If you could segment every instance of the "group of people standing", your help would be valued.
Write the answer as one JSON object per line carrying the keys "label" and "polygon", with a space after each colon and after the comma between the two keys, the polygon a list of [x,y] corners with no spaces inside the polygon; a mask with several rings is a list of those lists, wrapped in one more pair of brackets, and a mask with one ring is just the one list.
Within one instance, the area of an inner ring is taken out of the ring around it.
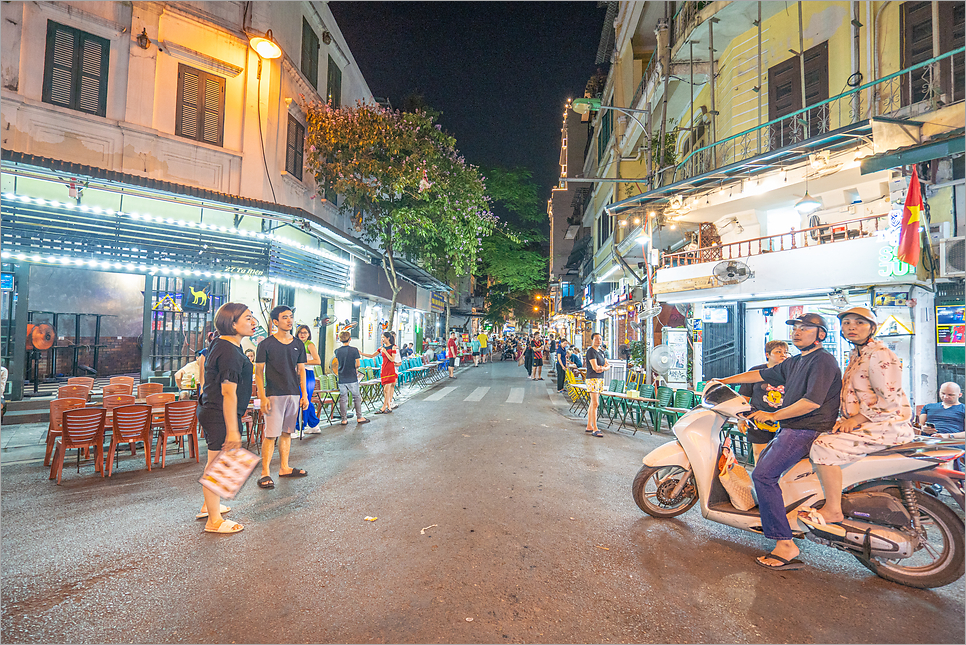
{"label": "group of people standing", "polygon": [[[319,431],[319,421],[311,401],[315,384],[314,371],[306,367],[322,364],[308,327],[301,324],[294,336],[295,318],[291,307],[276,306],[270,313],[271,324],[277,331],[257,344],[253,362],[242,349],[242,340],[254,335],[258,322],[251,310],[242,303],[227,303],[219,308],[214,317],[215,337],[209,345],[204,363],[203,388],[199,399],[198,418],[208,446],[207,467],[217,458],[221,450],[240,447],[242,419],[248,409],[254,392],[259,400],[259,408],[265,422],[261,447],[262,467],[258,487],[271,490],[276,485],[269,471],[277,442],[280,459],[278,477],[297,478],[308,476],[308,471],[289,465],[291,438],[302,420],[304,432]],[[384,391],[384,405],[376,414],[391,413],[397,365],[401,360],[393,332],[383,332],[380,349],[370,355],[350,346],[351,334],[344,330],[339,336],[342,346],[336,350],[331,368],[338,373],[341,425],[347,425],[347,398],[351,395],[358,425],[370,423],[362,414],[358,375],[361,357],[382,356],[381,379]],[[232,509],[223,505],[217,493],[203,487],[204,503],[197,518],[207,518],[204,531],[225,534],[237,533],[245,527],[222,516]]]}

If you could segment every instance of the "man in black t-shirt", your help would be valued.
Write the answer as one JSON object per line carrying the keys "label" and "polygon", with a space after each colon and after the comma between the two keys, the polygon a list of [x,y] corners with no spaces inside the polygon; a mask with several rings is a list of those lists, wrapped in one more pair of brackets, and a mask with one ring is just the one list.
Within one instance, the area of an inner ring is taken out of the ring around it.
{"label": "man in black t-shirt", "polygon": [[307,357],[304,344],[292,335],[294,324],[294,314],[290,307],[281,305],[272,309],[270,316],[278,331],[260,342],[256,347],[255,378],[261,412],[265,419],[264,432],[261,450],[262,471],[258,486],[265,489],[274,488],[274,482],[270,475],[270,463],[274,453],[274,444],[277,437],[280,457],[279,477],[302,477],[307,475],[305,470],[290,467],[288,461],[292,434],[295,430],[300,411],[308,408],[305,368]]}
{"label": "man in black t-shirt", "polygon": [[351,335],[348,331],[344,331],[339,334],[339,339],[342,344],[335,352],[334,362],[337,362],[339,397],[339,404],[341,419],[340,425],[347,425],[347,398],[351,393],[358,425],[369,423],[368,419],[362,416],[360,389],[358,378],[358,371],[361,360],[361,355],[358,349],[350,346]]}
{"label": "man in black t-shirt", "polygon": [[780,483],[783,474],[808,455],[812,443],[820,434],[831,430],[838,415],[842,383],[840,370],[833,356],[823,349],[821,344],[829,332],[825,321],[819,314],[807,313],[786,322],[792,327],[792,342],[802,353],[769,368],[747,372],[719,380],[727,384],[755,383],[763,381],[774,386],[784,386],[782,407],[777,412],[755,411],[749,417],[756,421],[781,421],[781,428],[774,439],[764,451],[752,474],[764,536],[777,541],[773,552],[755,559],[760,566],[772,569],[796,569],[805,566],[796,558],[799,553],[786,514]]}

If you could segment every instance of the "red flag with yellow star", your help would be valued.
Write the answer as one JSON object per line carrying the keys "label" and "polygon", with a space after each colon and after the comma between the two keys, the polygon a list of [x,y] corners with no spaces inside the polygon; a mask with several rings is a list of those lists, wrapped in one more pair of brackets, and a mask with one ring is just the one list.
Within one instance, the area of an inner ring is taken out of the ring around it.
{"label": "red flag with yellow star", "polygon": [[920,183],[915,165],[913,168],[913,173],[911,178],[903,211],[898,248],[896,252],[897,259],[913,266],[917,266],[921,254],[920,239],[920,223],[923,206]]}

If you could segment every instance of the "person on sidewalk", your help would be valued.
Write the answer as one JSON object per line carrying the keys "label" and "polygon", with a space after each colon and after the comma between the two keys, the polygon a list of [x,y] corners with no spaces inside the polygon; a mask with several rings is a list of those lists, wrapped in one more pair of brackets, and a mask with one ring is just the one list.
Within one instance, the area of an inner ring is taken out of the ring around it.
{"label": "person on sidewalk", "polygon": [[800,551],[795,543],[787,516],[779,482],[784,473],[808,455],[812,444],[819,435],[832,429],[838,416],[842,379],[836,359],[821,346],[829,330],[823,317],[814,313],[806,313],[785,322],[792,327],[792,343],[802,353],[770,368],[750,371],[717,380],[726,384],[767,382],[773,386],[784,386],[783,407],[776,412],[754,411],[749,418],[753,421],[771,422],[781,421],[781,427],[775,438],[763,452],[752,474],[758,501],[764,537],[776,541],[775,549],[756,559],[757,564],[768,569],[787,570],[802,568],[803,563],[796,559]]}
{"label": "person on sidewalk", "polygon": [[533,338],[529,337],[524,342],[524,366],[528,375],[528,379],[532,379],[534,354],[533,347]]}
{"label": "person on sidewalk", "polygon": [[277,439],[280,458],[279,477],[304,477],[308,473],[304,470],[290,467],[288,463],[292,433],[296,431],[297,416],[310,405],[307,397],[305,368],[306,358],[305,345],[293,336],[294,314],[290,306],[278,305],[270,313],[271,322],[278,330],[257,345],[255,369],[257,390],[262,413],[265,419],[264,436],[261,448],[262,470],[258,486],[264,489],[274,488],[275,484],[270,475],[270,463],[273,456]]}
{"label": "person on sidewalk", "polygon": [[481,331],[477,337],[479,344],[480,350],[480,364],[486,364],[490,348],[487,335],[485,332]]}
{"label": "person on sidewalk", "polygon": [[306,376],[306,390],[309,406],[301,412],[301,421],[304,434],[321,434],[321,423],[312,401],[316,383],[315,366],[322,364],[316,346],[312,341],[311,329],[306,325],[302,324],[297,327],[296,336],[300,342],[304,344],[307,358],[305,370]]}
{"label": "person on sidewalk", "polygon": [[587,426],[585,432],[590,433],[595,437],[603,437],[597,424],[597,420],[599,405],[599,394],[604,390],[603,372],[611,367],[602,349],[602,337],[600,333],[593,333],[592,338],[592,345],[586,352],[586,377],[585,382],[589,399],[589,405],[587,413]]}
{"label": "person on sidewalk", "polygon": [[341,419],[340,425],[344,426],[348,425],[347,412],[347,397],[351,394],[357,422],[359,425],[371,422],[362,416],[362,405],[358,375],[361,359],[361,354],[357,348],[350,346],[351,336],[350,331],[343,331],[338,335],[342,346],[335,351],[335,360],[337,364],[339,396],[339,407]]}
{"label": "person on sidewalk", "polygon": [[542,375],[543,358],[545,349],[544,348],[544,344],[539,334],[535,336],[533,344],[533,371],[532,380],[543,380]]}
{"label": "person on sidewalk", "polygon": [[396,366],[401,360],[394,342],[394,336],[392,332],[387,331],[382,334],[381,341],[382,345],[377,352],[370,354],[362,354],[369,359],[381,354],[382,361],[380,377],[384,393],[384,406],[374,414],[385,414],[392,413],[392,402],[394,386],[398,378],[396,371]]}
{"label": "person on sidewalk", "polygon": [[456,332],[451,330],[446,347],[448,364],[447,366],[449,378],[455,379],[454,371],[456,365],[455,361],[459,354],[459,346],[456,339]]}
{"label": "person on sidewalk", "polygon": [[471,349],[474,363],[474,367],[478,367],[480,365],[481,357],[480,353],[481,345],[478,337],[473,337],[471,341]]}
{"label": "person on sidewalk", "polygon": [[556,359],[557,392],[562,393],[564,389],[565,378],[567,367],[568,344],[565,339],[561,339],[557,344],[555,355]]}
{"label": "person on sidewalk", "polygon": [[[212,342],[205,366],[206,376],[197,415],[208,447],[206,470],[218,456],[221,450],[238,448],[241,444],[241,419],[246,412],[251,399],[251,386],[253,367],[241,349],[241,339],[254,335],[258,322],[246,305],[238,303],[226,303],[219,308],[214,317],[214,323],[221,336]],[[203,486],[204,503],[196,518],[207,518],[204,531],[213,533],[230,534],[239,532],[244,528],[241,524],[226,520],[221,516],[231,511],[230,507],[223,506],[217,493]]]}

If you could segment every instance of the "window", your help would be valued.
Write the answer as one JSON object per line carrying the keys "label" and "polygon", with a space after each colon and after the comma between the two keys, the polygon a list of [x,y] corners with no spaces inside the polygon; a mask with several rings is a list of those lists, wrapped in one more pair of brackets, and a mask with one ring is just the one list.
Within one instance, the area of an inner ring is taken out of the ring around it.
{"label": "window", "polygon": [[295,288],[288,286],[278,285],[277,290],[277,299],[276,306],[287,306],[292,308],[294,314],[295,296]]}
{"label": "window", "polygon": [[314,88],[318,89],[318,62],[320,45],[318,37],[305,18],[303,16],[302,34],[301,63],[300,68],[302,72],[306,77]]}
{"label": "window", "polygon": [[286,148],[286,157],[285,168],[286,172],[298,179],[302,181],[303,175],[303,156],[305,132],[305,128],[291,113],[288,118],[288,124]]}
{"label": "window", "polygon": [[606,240],[610,237],[611,233],[612,218],[605,210],[604,212],[597,221],[597,248],[598,250],[603,247]]}
{"label": "window", "polygon": [[326,100],[334,107],[341,107],[341,95],[342,75],[341,71],[331,56],[328,57],[327,86],[327,93]]}
{"label": "window", "polygon": [[[933,58],[932,2],[904,2],[902,6],[902,67],[907,68]],[[942,2],[938,4],[939,18],[939,34],[940,54],[959,48],[964,46],[964,18],[966,7],[960,2],[950,3]],[[949,57],[939,64],[939,92],[947,94],[947,103],[964,99],[964,56],[954,56],[952,72]],[[902,105],[928,100],[926,68],[920,69],[902,78]]]}
{"label": "window", "polygon": [[45,66],[42,101],[99,116],[106,116],[106,105],[109,63],[110,42],[106,39],[48,20]]}
{"label": "window", "polygon": [[225,79],[187,66],[183,64],[179,64],[175,131],[177,135],[219,146],[223,146],[225,94]]}
{"label": "window", "polygon": [[604,157],[613,131],[613,110],[603,110],[599,120],[599,132],[597,141],[598,151],[598,164],[602,163]]}
{"label": "window", "polygon": [[[801,62],[798,55],[768,69],[768,98],[769,120],[774,120],[829,98],[828,45],[827,41],[808,49],[804,55],[805,95],[803,104],[802,95]],[[797,119],[785,121],[771,127],[771,149],[780,148],[830,130],[830,125],[826,105],[806,112],[807,118],[807,131]]]}

